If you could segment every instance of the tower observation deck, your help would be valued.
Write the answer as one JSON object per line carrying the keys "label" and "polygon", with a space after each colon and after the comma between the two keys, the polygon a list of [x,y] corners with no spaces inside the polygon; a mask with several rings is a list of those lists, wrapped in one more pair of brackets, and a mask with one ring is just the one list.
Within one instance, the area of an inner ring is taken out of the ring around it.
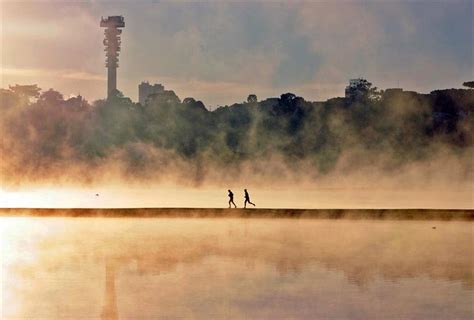
{"label": "tower observation deck", "polygon": [[122,32],[121,28],[125,27],[125,24],[123,16],[110,16],[106,18],[101,18],[100,27],[105,28],[104,32],[105,36],[103,43],[105,45],[106,59],[105,65],[108,69],[107,86],[107,97],[110,98],[116,95],[117,91],[117,79],[118,57],[119,55],[121,42],[120,35]]}

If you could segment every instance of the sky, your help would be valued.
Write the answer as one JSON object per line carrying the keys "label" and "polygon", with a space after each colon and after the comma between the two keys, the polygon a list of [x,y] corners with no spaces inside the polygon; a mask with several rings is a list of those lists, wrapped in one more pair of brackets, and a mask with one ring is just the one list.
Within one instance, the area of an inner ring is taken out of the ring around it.
{"label": "sky", "polygon": [[0,16],[1,88],[13,84],[38,84],[44,91],[52,87],[67,96],[80,94],[90,101],[106,97],[106,70],[104,65],[103,30],[99,26],[100,16],[123,15],[125,20],[118,74],[118,88],[126,95],[137,101],[138,85],[141,81],[162,83],[168,89],[174,90],[182,99],[189,96],[203,101],[209,108],[244,101],[250,92],[262,99],[290,91],[313,101],[342,96],[348,79],[363,76],[380,88],[400,87],[421,92],[429,92],[435,89],[462,87],[462,82],[474,79],[473,1],[382,1],[160,1],[18,1],[0,0]]}

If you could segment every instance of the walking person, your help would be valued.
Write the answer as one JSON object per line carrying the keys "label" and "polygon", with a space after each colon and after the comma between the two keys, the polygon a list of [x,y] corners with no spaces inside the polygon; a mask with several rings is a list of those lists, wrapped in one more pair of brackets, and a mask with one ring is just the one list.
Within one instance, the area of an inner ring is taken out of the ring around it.
{"label": "walking person", "polygon": [[228,191],[229,203],[228,201],[229,207],[230,208],[231,208],[231,204],[233,204],[235,209],[236,208],[237,208],[236,204],[234,203],[233,198],[234,195],[230,189]]}
{"label": "walking person", "polygon": [[254,206],[255,208],[255,204],[250,201],[250,199],[247,189],[244,189],[244,200],[245,198],[244,204],[244,208],[246,208],[247,203],[248,203]]}

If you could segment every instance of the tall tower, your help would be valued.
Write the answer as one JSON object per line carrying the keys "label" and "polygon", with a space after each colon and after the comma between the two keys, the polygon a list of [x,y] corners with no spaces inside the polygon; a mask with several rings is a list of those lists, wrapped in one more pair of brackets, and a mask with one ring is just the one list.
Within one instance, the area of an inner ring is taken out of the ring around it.
{"label": "tall tower", "polygon": [[101,18],[100,26],[106,29],[104,30],[105,38],[103,42],[105,46],[106,57],[106,61],[105,65],[108,69],[107,86],[107,97],[110,98],[116,94],[117,90],[117,79],[118,57],[119,55],[121,42],[120,35],[122,32],[121,28],[125,27],[125,25],[123,16],[110,16],[106,18]]}

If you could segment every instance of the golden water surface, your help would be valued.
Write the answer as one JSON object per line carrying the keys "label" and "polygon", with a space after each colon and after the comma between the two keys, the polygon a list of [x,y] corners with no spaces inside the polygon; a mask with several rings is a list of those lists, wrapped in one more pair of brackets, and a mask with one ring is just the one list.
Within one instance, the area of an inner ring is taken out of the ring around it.
{"label": "golden water surface", "polygon": [[473,224],[469,222],[405,221],[378,221],[261,219],[71,218],[0,218],[1,236],[1,319],[473,319]]}

